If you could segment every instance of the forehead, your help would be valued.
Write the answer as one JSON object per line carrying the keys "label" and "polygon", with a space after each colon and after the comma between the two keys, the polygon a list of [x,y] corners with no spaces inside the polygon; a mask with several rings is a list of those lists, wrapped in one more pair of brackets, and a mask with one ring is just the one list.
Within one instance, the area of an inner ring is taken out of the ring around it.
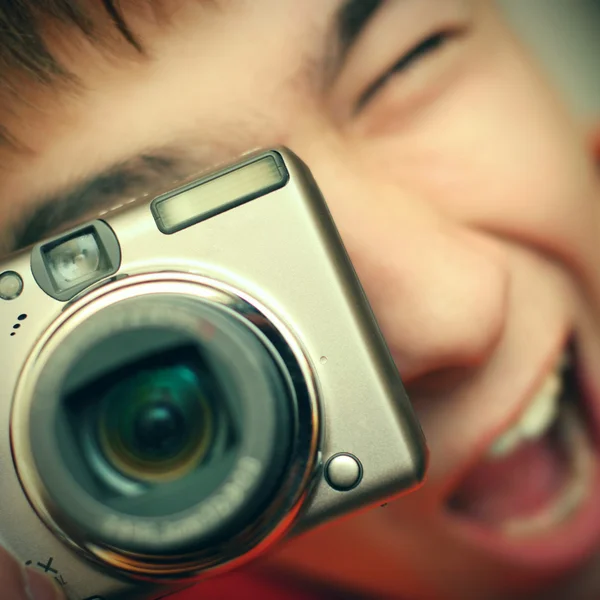
{"label": "forehead", "polygon": [[[242,150],[256,145],[267,127],[273,134],[285,130],[283,107],[300,117],[304,110],[298,105],[323,85],[343,47],[349,45],[361,24],[376,11],[380,0],[305,0],[301,3],[276,0],[231,0],[216,3],[194,0],[180,0],[168,5],[169,13],[156,18],[132,11],[124,13],[128,27],[142,46],[141,54],[123,38],[109,37],[97,46],[75,30],[67,46],[56,45],[56,56],[76,81],[57,82],[52,86],[33,86],[30,94],[20,94],[3,121],[27,151],[23,153],[4,147],[4,165],[27,163],[34,195],[44,192],[40,178],[39,191],[34,176],[36,165],[53,155],[57,163],[49,169],[70,178],[86,177],[86,161],[98,169],[107,161],[118,161],[138,150],[184,142],[198,132],[220,131],[207,148],[207,140],[193,140],[199,153],[208,152],[213,156],[227,153],[233,139]],[[78,164],[60,164],[60,157],[68,152],[79,157]]]}
{"label": "forehead", "polygon": [[[3,147],[2,195],[12,202],[0,202],[0,225],[17,222],[27,204],[44,217],[41,207],[50,198],[116,164],[141,154],[143,161],[136,160],[134,180],[141,171],[143,179],[152,171],[163,177],[166,163],[143,158],[158,148],[199,168],[265,144],[284,143],[289,114],[299,121],[306,108],[301,105],[326,83],[344,49],[349,47],[361,27],[383,3],[379,0],[306,0],[300,3],[277,0],[210,2],[194,0],[180,0],[155,6],[164,10],[157,15],[125,10],[122,24],[114,24],[114,30],[98,40],[87,37],[71,23],[72,36],[64,46],[48,36],[48,47],[70,78],[55,78],[51,85],[31,86],[10,106],[11,118],[4,119],[23,147]],[[101,187],[118,186],[120,176],[101,180]],[[179,158],[182,148],[192,156]]]}
{"label": "forehead", "polygon": [[[340,44],[352,37],[358,20],[367,18],[380,4],[379,0],[333,0],[324,4],[314,0],[299,3],[276,0],[263,0],[259,3],[240,0],[215,2],[203,0],[179,0],[167,5],[169,13],[156,16],[125,10],[123,25],[115,24],[106,36],[87,37],[71,22],[66,45],[49,36],[47,46],[58,66],[46,66],[48,72],[42,78],[22,64],[16,78],[17,93],[0,96],[0,127],[27,149],[41,152],[75,123],[80,123],[79,130],[92,133],[85,115],[98,114],[98,118],[116,118],[115,109],[125,111],[128,104],[144,111],[146,119],[156,121],[181,112],[191,98],[201,96],[204,104],[217,97],[227,106],[231,127],[237,130],[235,123],[249,120],[242,110],[231,111],[232,105],[253,105],[247,100],[260,92],[280,95],[288,88],[321,83],[328,64],[333,61]],[[275,103],[264,107],[257,103],[252,120],[274,114]],[[219,115],[203,115],[200,104],[190,128],[216,119]],[[133,128],[138,120],[132,115],[127,119]],[[160,90],[151,86],[160,79]],[[54,72],[50,82],[44,78]]]}
{"label": "forehead", "polygon": [[[252,52],[231,71],[221,73],[222,80],[240,77],[240,71],[248,68],[259,69],[266,56],[287,58],[290,62],[287,72],[295,76],[299,60],[304,67],[324,62],[323,57],[335,54],[336,46],[327,40],[349,44],[360,25],[382,4],[382,0],[332,0],[324,4],[310,0],[300,3],[266,0],[259,3],[240,0],[150,0],[144,3],[104,1],[102,11],[96,3],[60,4],[53,10],[36,7],[41,16],[34,18],[25,7],[39,4],[34,0],[24,0],[15,11],[19,15],[13,19],[0,13],[0,27],[15,30],[15,35],[6,37],[0,44],[0,59],[4,65],[5,76],[0,88],[0,98],[5,108],[0,115],[7,121],[12,111],[16,117],[27,108],[37,109],[37,114],[44,113],[44,105],[59,97],[63,102],[71,96],[80,96],[114,83],[116,72],[137,70],[141,75],[145,66],[155,71],[167,60],[172,67],[196,66],[206,74],[212,63],[217,70],[227,56],[234,56],[240,47]],[[43,97],[43,103],[30,99]],[[272,77],[280,75],[273,70]]]}

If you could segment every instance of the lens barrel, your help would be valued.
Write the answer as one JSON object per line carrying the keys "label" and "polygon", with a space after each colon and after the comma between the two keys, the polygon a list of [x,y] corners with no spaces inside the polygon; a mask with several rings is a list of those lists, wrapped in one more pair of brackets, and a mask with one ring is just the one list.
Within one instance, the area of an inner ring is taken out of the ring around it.
{"label": "lens barrel", "polygon": [[44,488],[60,511],[100,543],[129,552],[178,554],[221,543],[253,523],[275,494],[291,456],[297,425],[296,398],[285,367],[267,338],[259,330],[227,310],[194,298],[163,294],[154,294],[113,304],[96,313],[72,331],[48,359],[36,382],[29,420],[32,454]]}

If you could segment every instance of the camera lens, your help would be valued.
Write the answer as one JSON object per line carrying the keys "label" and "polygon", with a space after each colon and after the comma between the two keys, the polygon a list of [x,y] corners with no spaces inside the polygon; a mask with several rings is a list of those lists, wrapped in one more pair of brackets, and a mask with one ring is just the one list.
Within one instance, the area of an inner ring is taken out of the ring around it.
{"label": "camera lens", "polygon": [[190,499],[190,495],[180,495],[181,489],[195,487],[198,498],[228,477],[243,433],[243,407],[227,380],[235,373],[230,365],[212,362],[207,344],[194,344],[187,333],[160,326],[145,326],[112,335],[95,345],[78,360],[68,374],[62,395],[61,423],[81,451],[81,463],[72,465],[73,474],[83,483],[91,476],[93,485],[86,484],[104,504],[138,515],[160,515],[184,509]]}
{"label": "camera lens", "polygon": [[178,365],[154,371],[146,369],[135,371],[113,386],[102,401],[97,433],[100,447],[108,461],[125,475],[144,481],[156,481],[174,479],[182,476],[205,458],[210,447],[214,419],[207,395],[194,371],[186,366]]}
{"label": "camera lens", "polygon": [[226,308],[180,294],[155,293],[111,303],[83,318],[50,353],[36,382],[29,432],[36,468],[53,505],[59,507],[62,519],[74,524],[96,543],[124,552],[162,557],[219,548],[258,522],[282,484],[294,444],[296,413],[294,387],[276,350],[256,326]]}

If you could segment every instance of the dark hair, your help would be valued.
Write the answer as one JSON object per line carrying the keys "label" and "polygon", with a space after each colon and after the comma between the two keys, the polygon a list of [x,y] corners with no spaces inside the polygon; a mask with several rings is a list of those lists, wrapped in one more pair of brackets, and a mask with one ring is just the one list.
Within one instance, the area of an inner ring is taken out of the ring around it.
{"label": "dark hair", "polygon": [[[61,82],[77,86],[77,80],[52,49],[52,42],[68,31],[73,38],[78,34],[88,41],[102,45],[117,35],[140,56],[144,54],[142,43],[128,25],[124,16],[120,0],[0,0],[0,100],[5,104],[14,106],[15,102],[23,102],[24,89]],[[158,0],[137,0],[128,3],[127,10],[155,11]],[[14,145],[15,141],[7,130],[0,123],[0,146],[8,143]]]}
{"label": "dark hair", "polygon": [[[98,35],[97,24],[97,11],[93,11],[80,0],[0,0],[0,30],[2,34],[0,42],[0,60],[9,73],[15,70],[40,82],[47,83],[57,76],[66,76],[65,70],[52,54],[42,34],[54,25],[74,26],[89,38],[94,38]],[[141,52],[141,46],[125,22],[117,0],[102,0],[99,4],[115,27],[132,46]]]}

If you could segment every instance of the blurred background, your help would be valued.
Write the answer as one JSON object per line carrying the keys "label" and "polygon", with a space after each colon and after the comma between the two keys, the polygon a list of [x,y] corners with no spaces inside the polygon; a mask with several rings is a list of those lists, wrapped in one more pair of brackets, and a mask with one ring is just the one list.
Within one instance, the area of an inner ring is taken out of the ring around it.
{"label": "blurred background", "polygon": [[600,0],[497,0],[500,6],[504,9],[517,30],[543,61],[549,74],[557,81],[574,111],[584,119],[600,118]]}

